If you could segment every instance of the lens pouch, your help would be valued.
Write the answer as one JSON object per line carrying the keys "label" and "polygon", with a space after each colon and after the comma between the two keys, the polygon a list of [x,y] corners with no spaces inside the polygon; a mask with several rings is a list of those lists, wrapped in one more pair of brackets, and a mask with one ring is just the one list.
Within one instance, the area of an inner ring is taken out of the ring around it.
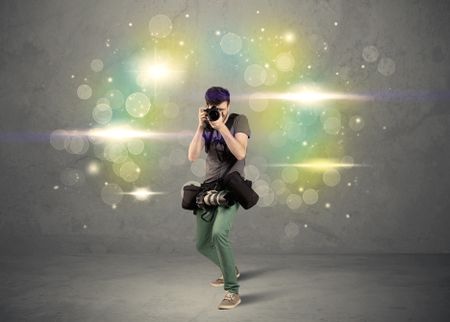
{"label": "lens pouch", "polygon": [[225,188],[229,190],[234,200],[236,200],[244,209],[248,209],[254,206],[258,202],[259,198],[258,194],[251,188],[252,184],[251,180],[244,180],[238,171],[234,171],[226,175],[223,179],[223,183]]}
{"label": "lens pouch", "polygon": [[191,184],[183,186],[183,190],[182,207],[184,209],[190,210],[194,210],[198,208],[196,202],[196,198],[197,194],[203,189],[201,187]]}

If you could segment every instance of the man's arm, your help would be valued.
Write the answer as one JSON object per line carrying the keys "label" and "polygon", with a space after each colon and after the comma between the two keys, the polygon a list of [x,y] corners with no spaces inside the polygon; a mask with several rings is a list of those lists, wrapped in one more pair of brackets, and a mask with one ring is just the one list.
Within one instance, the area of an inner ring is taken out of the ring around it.
{"label": "man's arm", "polygon": [[235,133],[235,136],[233,136],[228,128],[224,125],[220,126],[218,130],[224,139],[230,151],[236,158],[236,159],[241,160],[245,158],[248,140],[247,134],[240,132]]}
{"label": "man's arm", "polygon": [[205,142],[203,136],[202,137],[203,131],[203,127],[199,125],[197,128],[196,132],[190,144],[188,152],[188,157],[189,161],[194,161],[199,157],[201,152],[204,147]]}

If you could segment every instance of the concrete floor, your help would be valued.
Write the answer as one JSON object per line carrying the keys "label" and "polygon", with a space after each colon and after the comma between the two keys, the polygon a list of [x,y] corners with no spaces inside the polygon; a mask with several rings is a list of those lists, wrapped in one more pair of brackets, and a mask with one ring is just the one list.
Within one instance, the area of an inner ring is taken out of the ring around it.
{"label": "concrete floor", "polygon": [[184,321],[335,321],[450,321],[450,256],[446,255],[254,255],[236,254],[236,261],[241,271],[240,284],[241,304],[233,310],[216,310],[224,294],[223,289],[209,286],[208,281],[219,277],[219,271],[200,254],[192,256],[171,254],[167,255],[103,255],[8,257],[0,257],[0,321]]}

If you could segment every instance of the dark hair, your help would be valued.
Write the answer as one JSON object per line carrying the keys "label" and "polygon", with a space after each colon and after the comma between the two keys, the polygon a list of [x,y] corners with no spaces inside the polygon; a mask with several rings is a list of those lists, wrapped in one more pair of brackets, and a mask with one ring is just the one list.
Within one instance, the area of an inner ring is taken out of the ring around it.
{"label": "dark hair", "polygon": [[225,101],[226,101],[228,105],[230,102],[230,94],[228,90],[224,88],[216,86],[215,86],[208,89],[205,94],[205,99],[207,104],[210,105],[218,105]]}

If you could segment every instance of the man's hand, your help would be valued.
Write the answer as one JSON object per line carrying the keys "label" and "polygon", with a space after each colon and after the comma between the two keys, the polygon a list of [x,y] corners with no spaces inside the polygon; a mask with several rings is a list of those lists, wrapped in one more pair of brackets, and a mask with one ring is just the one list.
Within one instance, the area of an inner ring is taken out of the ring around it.
{"label": "man's hand", "polygon": [[198,117],[198,127],[201,127],[199,128],[204,129],[204,125],[207,120],[206,113],[205,111],[204,113],[204,108],[202,107],[199,108]]}

